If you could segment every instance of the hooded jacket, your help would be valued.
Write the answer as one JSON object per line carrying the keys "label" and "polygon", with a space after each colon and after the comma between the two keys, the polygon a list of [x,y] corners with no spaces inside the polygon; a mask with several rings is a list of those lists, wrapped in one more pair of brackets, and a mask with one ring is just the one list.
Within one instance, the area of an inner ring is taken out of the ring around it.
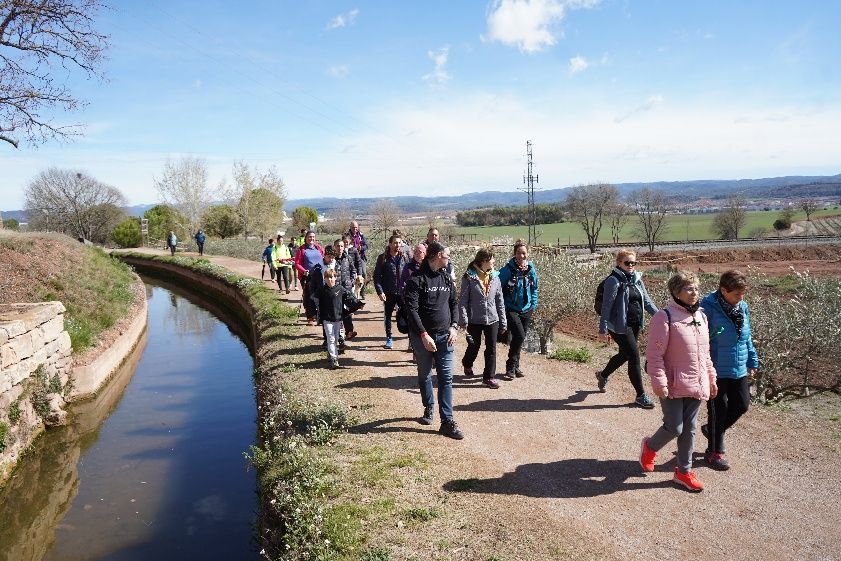
{"label": "hooded jacket", "polygon": [[344,251],[342,255],[335,257],[335,268],[339,282],[343,287],[352,292],[356,275],[356,269],[347,251]]}
{"label": "hooded jacket", "polygon": [[415,333],[442,333],[448,331],[450,327],[457,324],[457,300],[453,283],[445,268],[435,271],[430,268],[428,260],[424,260],[419,272],[411,277],[405,285],[404,299],[410,330]]}
{"label": "hooded jacket", "polygon": [[743,301],[738,304],[742,311],[744,319],[741,332],[737,332],[735,324],[727,315],[718,301],[716,295],[718,291],[714,291],[706,296],[701,303],[709,321],[711,357],[719,378],[738,379],[746,376],[748,368],[759,368],[758,356],[751,337],[750,315],[747,304]]}
{"label": "hooded jacket", "polygon": [[709,399],[711,387],[716,385],[716,370],[710,357],[709,332],[706,315],[700,309],[693,315],[674,301],[667,306],[671,316],[671,323],[665,310],[657,311],[652,318],[646,354],[646,370],[650,377],[655,393],[660,393],[663,388],[668,388],[668,398],[691,398],[703,400]]}
{"label": "hooded jacket", "polygon": [[499,272],[499,276],[506,310],[522,313],[532,311],[538,306],[538,277],[533,263],[528,261],[526,271],[521,271],[513,257]]}
{"label": "hooded jacket", "polygon": [[[622,334],[626,333],[627,325],[627,310],[629,302],[628,286],[619,280],[618,276],[626,278],[626,272],[615,266],[612,273],[605,281],[599,327],[599,333],[603,335],[609,330],[615,333]],[[633,284],[640,293],[645,311],[652,315],[659,310],[653,303],[646,290],[640,272],[633,272]],[[645,314],[643,313],[640,319],[642,328],[645,323]]]}
{"label": "hooded jacket", "polygon": [[480,325],[490,325],[500,321],[500,330],[507,330],[507,323],[504,300],[498,272],[491,270],[487,295],[475,269],[471,265],[462,277],[459,300],[459,318],[458,322],[461,327],[469,324]]}
{"label": "hooded jacket", "polygon": [[394,295],[399,293],[400,286],[399,282],[403,270],[407,264],[406,256],[402,252],[398,251],[395,257],[391,256],[388,250],[377,258],[373,276],[374,284],[377,294]]}

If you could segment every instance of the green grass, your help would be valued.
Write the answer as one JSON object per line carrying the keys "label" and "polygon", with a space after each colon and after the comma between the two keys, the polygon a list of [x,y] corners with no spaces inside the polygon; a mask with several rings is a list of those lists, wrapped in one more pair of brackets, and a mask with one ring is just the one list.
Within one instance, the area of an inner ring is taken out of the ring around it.
{"label": "green grass", "polygon": [[[667,228],[662,241],[701,240],[717,239],[711,228],[715,214],[706,214],[702,215],[677,215],[667,217]],[[545,244],[557,244],[560,239],[560,244],[586,244],[586,238],[580,225],[574,222],[538,225],[539,241]],[[469,227],[456,229],[458,234],[476,234],[478,239],[486,241],[505,236],[527,239],[529,229],[525,226],[502,226],[500,227]],[[779,211],[752,211],[747,213],[746,226],[740,230],[740,236],[746,236],[756,228],[763,228],[773,232],[772,224],[779,216]],[[632,216],[620,234],[620,242],[639,241],[639,236],[634,232],[636,225]],[[839,214],[841,209],[828,209],[813,213],[812,219]],[[607,224],[600,233],[599,242],[607,244],[610,240],[610,228]],[[794,221],[805,220],[805,213],[800,212],[794,215]]]}
{"label": "green grass", "polygon": [[589,363],[592,359],[592,353],[585,347],[581,347],[576,349],[570,348],[558,348],[548,357],[552,359],[570,361],[580,363]]}

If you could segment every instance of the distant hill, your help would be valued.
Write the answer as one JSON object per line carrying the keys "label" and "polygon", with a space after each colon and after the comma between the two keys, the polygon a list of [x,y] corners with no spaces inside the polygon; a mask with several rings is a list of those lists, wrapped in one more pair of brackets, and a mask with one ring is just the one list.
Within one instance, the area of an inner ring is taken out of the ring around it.
{"label": "distant hill", "polygon": [[[701,180],[666,182],[624,183],[616,185],[623,195],[644,187],[660,189],[671,195],[687,200],[703,198],[723,198],[735,193],[751,198],[800,198],[808,196],[828,197],[833,196],[841,197],[841,174],[833,176],[794,176],[758,179],[728,180]],[[455,196],[428,197],[414,196],[395,196],[389,198],[406,213],[450,210],[454,211],[476,208],[526,204],[526,194],[521,191],[484,191]],[[340,208],[345,207],[356,213],[364,213],[370,205],[382,198],[356,198],[350,199],[328,198],[313,198],[309,199],[294,199],[287,201],[286,210],[290,212],[299,206],[310,206],[327,215]],[[536,203],[550,203],[563,201],[566,196],[568,187],[540,190],[535,193]]]}
{"label": "distant hill", "polygon": [[[666,193],[687,201],[703,198],[722,198],[735,193],[754,199],[768,198],[775,199],[788,199],[812,196],[841,198],[841,174],[831,176],[792,176],[756,179],[726,180],[701,180],[668,182],[624,183],[616,185],[623,195],[643,187],[662,189]],[[398,196],[387,197],[405,212],[423,214],[434,212],[455,211],[496,206],[526,205],[526,194],[521,191],[481,191],[461,195],[432,197],[416,196]],[[372,204],[383,197],[351,198],[322,197],[318,198],[292,199],[286,202],[285,211],[290,214],[298,206],[309,206],[317,209],[319,213],[329,215],[342,208],[346,208],[357,214],[364,214]],[[563,202],[567,192],[566,187],[539,190],[535,194],[536,203]],[[139,216],[154,204],[133,205],[126,209],[130,215]],[[3,211],[3,217],[25,221],[25,212],[21,210]]]}

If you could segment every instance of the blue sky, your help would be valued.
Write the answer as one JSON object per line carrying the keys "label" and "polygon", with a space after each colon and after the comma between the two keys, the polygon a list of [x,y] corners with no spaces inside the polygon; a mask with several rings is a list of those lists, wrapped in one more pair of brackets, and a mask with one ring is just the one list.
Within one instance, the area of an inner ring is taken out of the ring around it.
{"label": "blue sky", "polygon": [[83,170],[121,189],[131,204],[156,202],[155,180],[167,159],[189,154],[206,159],[212,184],[230,178],[231,164],[237,159],[264,169],[273,164],[285,180],[290,197],[454,194],[485,190],[514,190],[522,184],[526,139],[533,142],[536,167],[543,189],[594,181],[614,182],[833,174],[841,172],[841,38],[841,6],[833,2],[694,2],[613,0],[375,1],[247,1],[118,1],[99,18],[99,28],[112,37],[104,84],[70,77],[75,93],[90,102],[82,113],[56,116],[62,122],[86,122],[87,135],[71,143],[49,143],[36,148],[0,146],[0,210],[21,208],[24,186],[40,171],[52,165]]}

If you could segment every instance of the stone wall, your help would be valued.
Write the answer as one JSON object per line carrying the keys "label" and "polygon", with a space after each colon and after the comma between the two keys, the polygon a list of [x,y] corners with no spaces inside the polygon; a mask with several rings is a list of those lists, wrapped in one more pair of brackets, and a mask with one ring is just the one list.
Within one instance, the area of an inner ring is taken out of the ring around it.
{"label": "stone wall", "polygon": [[59,302],[27,304],[0,304],[0,483],[5,479],[21,453],[46,426],[62,424],[66,421],[65,398],[70,389],[71,371],[71,343],[69,335],[64,329],[64,306]]}

